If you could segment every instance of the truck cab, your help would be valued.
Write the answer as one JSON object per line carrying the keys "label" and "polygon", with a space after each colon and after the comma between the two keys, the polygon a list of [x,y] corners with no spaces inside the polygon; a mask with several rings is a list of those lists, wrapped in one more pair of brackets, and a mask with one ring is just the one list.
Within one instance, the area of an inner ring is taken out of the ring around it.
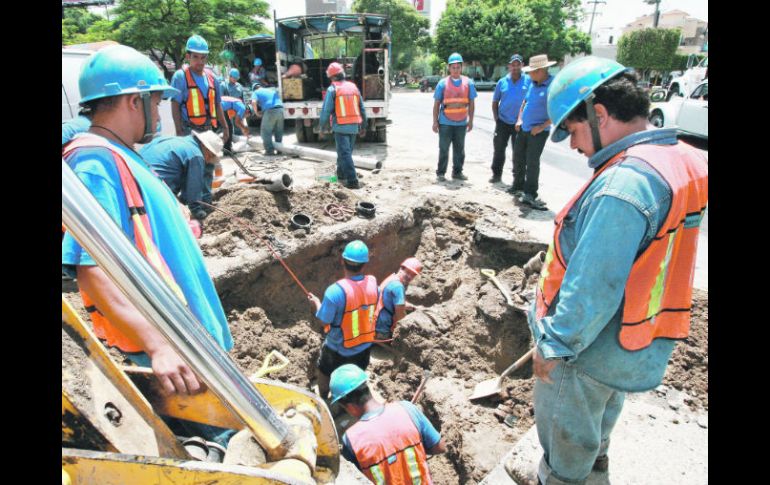
{"label": "truck cab", "polygon": [[278,78],[278,87],[282,96],[285,118],[295,120],[298,142],[314,142],[326,136],[319,131],[319,118],[325,95],[330,83],[325,73],[328,66],[335,61],[343,65],[347,79],[355,83],[361,92],[367,115],[366,140],[385,142],[390,86],[388,82],[391,51],[391,30],[389,17],[377,14],[321,14],[277,19],[275,23],[276,43],[276,72],[282,73]]}
{"label": "truck cab", "polygon": [[702,81],[708,77],[708,56],[704,58],[697,66],[695,62],[697,58],[694,54],[691,54],[688,59],[687,69],[682,75],[671,80],[669,88],[668,99],[675,95],[683,97],[692,92]]}

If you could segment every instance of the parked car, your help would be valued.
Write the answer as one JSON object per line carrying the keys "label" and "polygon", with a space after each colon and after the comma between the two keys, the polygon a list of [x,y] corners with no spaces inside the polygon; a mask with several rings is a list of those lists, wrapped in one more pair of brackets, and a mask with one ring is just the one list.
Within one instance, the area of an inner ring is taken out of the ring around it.
{"label": "parked car", "polygon": [[474,83],[477,91],[490,90],[494,90],[496,86],[496,82],[488,79],[482,78],[475,78]]}
{"label": "parked car", "polygon": [[708,140],[708,80],[698,85],[686,99],[676,96],[666,102],[652,103],[649,120],[655,126],[661,128],[676,127],[682,134],[694,136]]}
{"label": "parked car", "polygon": [[442,76],[434,75],[430,75],[432,76],[427,76],[423,79],[425,80],[427,84],[426,88],[428,89],[426,90],[435,90],[436,87],[438,83],[442,78]]}

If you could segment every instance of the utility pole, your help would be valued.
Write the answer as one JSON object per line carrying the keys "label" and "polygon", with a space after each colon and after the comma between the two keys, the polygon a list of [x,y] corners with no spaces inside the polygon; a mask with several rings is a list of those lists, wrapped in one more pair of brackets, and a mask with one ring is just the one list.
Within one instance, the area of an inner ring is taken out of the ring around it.
{"label": "utility pole", "polygon": [[661,0],[644,0],[645,2],[646,3],[650,5],[654,4],[655,6],[655,11],[653,21],[653,27],[656,28],[658,27],[660,11],[659,13],[659,5]]}
{"label": "utility pole", "polygon": [[[596,10],[597,4],[606,4],[607,2],[603,0],[593,0],[586,3],[593,4],[593,9],[591,15],[591,20],[589,28],[588,35],[590,36],[592,32],[592,28],[594,20],[594,17],[597,15]],[[599,15],[601,15],[600,12]]]}

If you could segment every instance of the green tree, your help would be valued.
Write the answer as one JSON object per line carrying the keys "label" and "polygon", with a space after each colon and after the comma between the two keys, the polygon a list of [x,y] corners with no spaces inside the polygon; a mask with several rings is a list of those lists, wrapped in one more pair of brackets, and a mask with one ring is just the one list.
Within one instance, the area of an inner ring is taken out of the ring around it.
{"label": "green tree", "polygon": [[86,7],[78,8],[64,8],[64,17],[62,20],[62,45],[68,45],[100,41],[109,39],[112,34],[112,23],[104,18],[89,12]]}
{"label": "green tree", "polygon": [[390,18],[392,33],[391,43],[392,55],[392,72],[407,69],[416,56],[430,47],[430,37],[428,31],[431,21],[417,12],[412,5],[405,0],[356,0],[351,7],[354,12],[387,14]]}
{"label": "green tree", "polygon": [[461,53],[466,61],[480,61],[487,77],[492,75],[495,65],[506,64],[511,53],[519,53],[526,59],[533,55],[545,53],[551,59],[562,60],[567,54],[590,53],[590,38],[572,25],[580,20],[580,0],[449,0],[446,11],[442,15],[437,25],[434,44],[437,56],[444,58],[456,51]]}
{"label": "green tree", "polygon": [[618,44],[617,59],[619,63],[637,69],[642,75],[643,79],[647,79],[652,71],[664,72],[671,69],[675,61],[676,50],[679,44],[681,33],[679,29],[648,28],[631,32],[622,36],[619,40]]}

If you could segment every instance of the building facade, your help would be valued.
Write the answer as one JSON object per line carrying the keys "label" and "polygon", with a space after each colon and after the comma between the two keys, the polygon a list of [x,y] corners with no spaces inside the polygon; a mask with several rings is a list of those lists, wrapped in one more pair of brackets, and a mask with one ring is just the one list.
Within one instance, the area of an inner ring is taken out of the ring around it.
{"label": "building facade", "polygon": [[[660,13],[658,27],[671,29],[678,28],[682,31],[678,53],[685,54],[698,53],[702,52],[708,40],[708,22],[692,17],[686,12],[679,10],[674,10]],[[654,15],[650,14],[636,19],[625,26],[622,30],[623,34],[647,28],[652,28],[654,25]]]}

